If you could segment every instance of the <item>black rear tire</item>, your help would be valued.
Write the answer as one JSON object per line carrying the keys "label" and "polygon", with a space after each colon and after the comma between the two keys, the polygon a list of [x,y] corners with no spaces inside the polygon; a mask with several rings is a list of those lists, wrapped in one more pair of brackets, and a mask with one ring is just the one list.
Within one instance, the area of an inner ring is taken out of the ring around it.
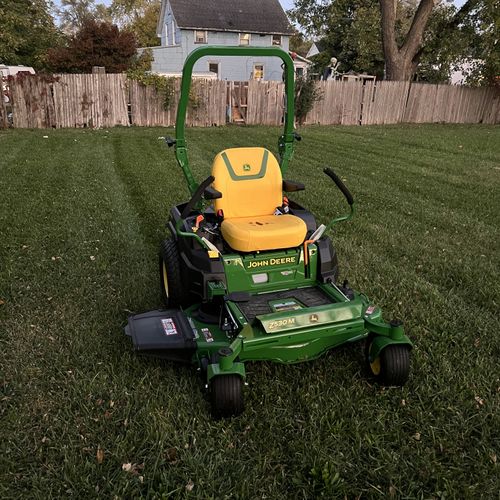
{"label": "black rear tire", "polygon": [[388,386],[402,386],[408,381],[410,370],[410,346],[398,344],[389,345],[383,349],[378,358],[377,358],[370,363],[368,357],[370,342],[367,345],[366,357],[368,366],[373,377],[382,384]]}
{"label": "black rear tire", "polygon": [[230,374],[232,375],[220,375],[213,378],[210,382],[210,391],[212,414],[215,418],[226,418],[238,416],[244,411],[243,388],[243,383],[242,378],[238,375]]}
{"label": "black rear tire", "polygon": [[181,262],[177,244],[171,237],[163,241],[160,248],[159,262],[160,280],[162,297],[166,307],[179,307],[187,303],[189,296],[189,290],[186,283],[182,280]]}

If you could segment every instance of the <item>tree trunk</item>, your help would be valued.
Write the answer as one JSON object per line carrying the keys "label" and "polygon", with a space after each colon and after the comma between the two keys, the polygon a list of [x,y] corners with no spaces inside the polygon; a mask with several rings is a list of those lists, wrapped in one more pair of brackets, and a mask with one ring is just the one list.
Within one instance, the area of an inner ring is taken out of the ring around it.
{"label": "tree trunk", "polygon": [[398,56],[391,58],[386,58],[385,65],[385,80],[403,81],[407,81],[411,80],[416,70],[417,64],[415,64],[413,60],[408,60],[403,57]]}
{"label": "tree trunk", "polygon": [[379,0],[382,20],[382,37],[386,71],[385,80],[410,80],[413,76],[417,67],[423,40],[424,32],[433,9],[438,0],[421,0],[416,11],[410,28],[402,45],[398,47],[395,31],[397,0]]}

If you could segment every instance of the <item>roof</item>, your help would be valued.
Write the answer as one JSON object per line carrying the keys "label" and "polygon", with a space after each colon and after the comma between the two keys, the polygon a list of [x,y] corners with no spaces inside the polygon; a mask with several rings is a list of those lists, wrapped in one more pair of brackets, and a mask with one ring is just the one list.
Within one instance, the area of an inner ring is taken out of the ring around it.
{"label": "roof", "polygon": [[[213,31],[227,31],[248,33],[275,34],[290,34],[294,32],[283,9],[278,0],[169,0],[178,27],[186,29],[201,29]],[[163,0],[160,20],[163,17],[167,0]]]}

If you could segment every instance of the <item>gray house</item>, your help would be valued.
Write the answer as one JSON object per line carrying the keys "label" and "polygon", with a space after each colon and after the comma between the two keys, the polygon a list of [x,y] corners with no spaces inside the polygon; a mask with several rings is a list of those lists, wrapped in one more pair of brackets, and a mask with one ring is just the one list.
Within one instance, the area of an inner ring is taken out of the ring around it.
{"label": "gray house", "polygon": [[[163,0],[156,33],[161,39],[161,46],[152,48],[154,59],[151,71],[168,76],[180,76],[186,58],[195,48],[205,45],[279,46],[286,52],[289,48],[289,38],[293,31],[285,14],[278,0]],[[200,59],[194,68],[193,76],[239,81],[254,79],[265,80],[281,80],[282,76],[281,62],[278,58],[228,57],[208,57]]]}

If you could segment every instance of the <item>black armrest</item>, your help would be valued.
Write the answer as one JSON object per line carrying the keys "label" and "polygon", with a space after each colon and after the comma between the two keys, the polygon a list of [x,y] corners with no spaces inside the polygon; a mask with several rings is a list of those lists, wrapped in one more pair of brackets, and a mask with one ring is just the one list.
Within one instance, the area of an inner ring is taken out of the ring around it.
{"label": "black armrest", "polygon": [[204,198],[207,200],[219,199],[222,198],[222,193],[211,186],[208,186],[204,191]]}
{"label": "black armrest", "polygon": [[283,191],[288,192],[293,192],[305,190],[305,188],[304,184],[298,182],[287,180],[283,180]]}

